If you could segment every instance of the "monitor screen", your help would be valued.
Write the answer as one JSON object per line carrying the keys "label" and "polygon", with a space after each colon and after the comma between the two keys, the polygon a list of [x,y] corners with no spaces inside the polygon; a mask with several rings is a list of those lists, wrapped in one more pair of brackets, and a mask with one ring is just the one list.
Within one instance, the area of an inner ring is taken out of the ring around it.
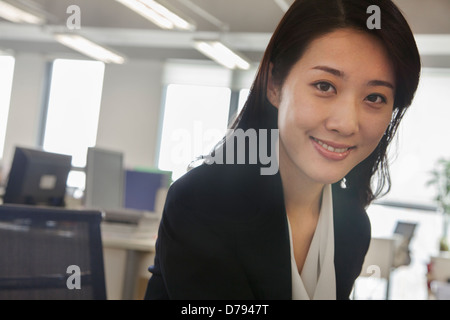
{"label": "monitor screen", "polygon": [[155,170],[152,171],[126,170],[125,177],[125,208],[141,210],[153,212],[155,209],[156,199],[159,189],[169,187],[171,180],[171,172]]}
{"label": "monitor screen", "polygon": [[103,149],[95,147],[88,148],[86,167],[86,182],[84,198],[84,203],[86,207],[93,208],[106,209],[104,210],[122,208],[123,204],[123,185],[124,181],[123,164],[123,153],[116,151]]}
{"label": "monitor screen", "polygon": [[66,190],[66,184],[68,175],[71,169],[72,156],[47,152],[40,150],[32,149],[21,147],[16,147],[5,191],[3,202],[9,203],[35,205],[64,206],[64,201]]}
{"label": "monitor screen", "polygon": [[398,234],[404,236],[406,239],[411,240],[412,236],[413,237],[415,229],[417,224],[415,223],[411,223],[400,221],[398,221],[396,227],[394,231],[395,234]]}

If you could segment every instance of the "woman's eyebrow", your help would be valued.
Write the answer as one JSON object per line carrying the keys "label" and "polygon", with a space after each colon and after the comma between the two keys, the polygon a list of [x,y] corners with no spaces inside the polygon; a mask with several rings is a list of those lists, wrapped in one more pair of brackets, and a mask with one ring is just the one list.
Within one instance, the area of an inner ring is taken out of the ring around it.
{"label": "woman's eyebrow", "polygon": [[321,70],[332,74],[338,77],[343,78],[344,78],[344,72],[327,66],[316,66],[311,69],[317,70]]}
{"label": "woman's eyebrow", "polygon": [[384,86],[389,88],[393,90],[395,89],[395,88],[393,84],[387,81],[381,80],[372,80],[368,82],[368,86]]}

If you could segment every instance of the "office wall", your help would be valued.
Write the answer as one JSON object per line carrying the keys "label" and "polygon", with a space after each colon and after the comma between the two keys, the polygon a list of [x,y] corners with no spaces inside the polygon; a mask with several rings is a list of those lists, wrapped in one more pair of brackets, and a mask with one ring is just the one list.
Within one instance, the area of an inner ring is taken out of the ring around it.
{"label": "office wall", "polygon": [[156,165],[155,161],[161,104],[163,63],[159,61],[131,61],[123,65],[106,65],[104,83],[97,136],[97,146],[124,152],[124,162],[127,167],[143,166],[147,167]]}
{"label": "office wall", "polygon": [[[140,166],[155,166],[155,156],[159,126],[162,90],[162,75],[164,63],[156,60],[131,61],[123,65],[107,65],[105,69],[104,83],[97,136],[97,146],[125,152],[125,165],[129,167]],[[33,147],[38,146],[41,122],[46,88],[47,67],[50,60],[47,56],[34,53],[16,53],[16,58],[12,92],[3,159],[2,179],[5,179],[11,163],[15,145]]]}

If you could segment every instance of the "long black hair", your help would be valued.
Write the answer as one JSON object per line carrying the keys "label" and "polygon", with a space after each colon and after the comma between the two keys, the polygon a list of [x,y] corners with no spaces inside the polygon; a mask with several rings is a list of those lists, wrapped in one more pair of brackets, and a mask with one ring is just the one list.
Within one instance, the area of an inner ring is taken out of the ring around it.
{"label": "long black hair", "polygon": [[[363,207],[367,206],[378,196],[389,191],[391,185],[389,174],[387,156],[387,148],[396,133],[399,124],[406,110],[411,103],[418,85],[421,67],[420,58],[413,34],[407,22],[398,8],[391,0],[296,0],[281,20],[268,45],[244,107],[232,125],[230,129],[277,129],[278,111],[267,99],[267,86],[271,64],[273,64],[272,78],[275,83],[282,86],[291,69],[301,57],[308,45],[316,38],[341,28],[351,28],[371,34],[378,38],[385,47],[394,66],[395,80],[395,96],[392,120],[375,150],[364,160],[351,170],[346,176],[348,191],[355,195]],[[369,6],[376,4],[379,8],[381,21],[380,28],[368,29],[367,21],[371,14],[367,12]],[[372,190],[373,177],[377,177],[375,190]]]}

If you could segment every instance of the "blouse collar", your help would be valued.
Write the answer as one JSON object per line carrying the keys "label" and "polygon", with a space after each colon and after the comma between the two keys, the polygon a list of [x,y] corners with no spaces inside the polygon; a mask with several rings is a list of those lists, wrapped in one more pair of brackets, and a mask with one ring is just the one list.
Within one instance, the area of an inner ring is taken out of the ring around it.
{"label": "blouse collar", "polygon": [[300,276],[293,252],[293,245],[290,225],[288,220],[290,244],[291,260],[292,290],[292,300],[336,300],[336,284],[334,262],[334,236],[332,196],[331,185],[325,185],[323,192],[321,208],[317,226]]}

